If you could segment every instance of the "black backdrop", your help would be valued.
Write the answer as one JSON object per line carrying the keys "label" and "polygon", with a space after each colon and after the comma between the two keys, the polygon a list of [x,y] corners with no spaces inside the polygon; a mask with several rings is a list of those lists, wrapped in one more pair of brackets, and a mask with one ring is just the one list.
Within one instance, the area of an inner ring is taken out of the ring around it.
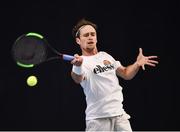
{"label": "black backdrop", "polygon": [[[134,62],[138,53],[138,48],[142,47],[145,55],[158,55],[159,64],[156,68],[146,67],[146,71],[140,70],[136,77],[130,81],[126,81],[120,78],[120,83],[123,87],[124,99],[124,108],[131,116],[131,123],[133,130],[180,130],[179,121],[180,116],[179,111],[179,89],[178,85],[179,77],[179,57],[178,53],[179,37],[179,2],[170,1],[154,2],[133,0],[131,1],[120,1],[118,4],[113,1],[105,2],[84,1],[80,2],[74,1],[53,1],[45,2],[29,1],[19,2],[7,1],[0,5],[1,52],[0,79],[1,84],[0,89],[0,130],[85,130],[85,116],[84,112],[86,107],[85,98],[82,90],[80,86],[74,83],[70,76],[71,64],[58,60],[43,64],[31,69],[24,69],[16,66],[11,57],[11,47],[16,38],[23,33],[31,32],[38,32],[42,34],[46,37],[53,47],[64,53],[72,54],[80,53],[79,47],[74,41],[71,34],[71,30],[73,26],[80,18],[84,17],[98,24],[98,49],[110,53],[115,59],[119,60],[125,66]],[[33,88],[26,86],[26,80],[29,75],[35,75],[38,79],[38,84]]]}

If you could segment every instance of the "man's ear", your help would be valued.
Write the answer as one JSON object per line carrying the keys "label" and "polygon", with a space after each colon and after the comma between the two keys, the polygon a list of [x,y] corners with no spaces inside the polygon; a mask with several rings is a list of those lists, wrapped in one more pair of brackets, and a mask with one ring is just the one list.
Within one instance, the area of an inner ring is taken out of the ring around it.
{"label": "man's ear", "polygon": [[78,38],[76,38],[76,43],[80,45],[80,39]]}

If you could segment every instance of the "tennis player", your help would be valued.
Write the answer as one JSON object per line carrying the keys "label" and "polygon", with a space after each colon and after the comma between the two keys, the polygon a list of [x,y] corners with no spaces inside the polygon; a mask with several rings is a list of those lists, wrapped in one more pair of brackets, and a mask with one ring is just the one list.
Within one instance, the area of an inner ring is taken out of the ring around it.
{"label": "tennis player", "polygon": [[75,58],[71,62],[73,65],[71,75],[74,81],[82,86],[86,99],[87,106],[86,111],[86,131],[127,131],[131,132],[132,130],[129,119],[130,119],[130,115],[126,113],[123,107],[123,99],[122,88],[119,83],[118,76],[122,77],[123,79],[128,80],[132,79],[137,73],[141,66],[144,71],[145,69],[145,65],[148,65],[154,67],[158,64],[158,61],[154,60],[158,56],[144,56],[141,47],[139,50],[139,54],[134,64],[130,65],[126,67],[122,65],[120,61],[115,60],[111,55],[103,51],[98,51],[97,46],[97,25],[92,22],[85,19],[81,19],[74,27],[72,31],[74,37],[76,42],[80,47],[82,51],[82,55],[75,55]]}

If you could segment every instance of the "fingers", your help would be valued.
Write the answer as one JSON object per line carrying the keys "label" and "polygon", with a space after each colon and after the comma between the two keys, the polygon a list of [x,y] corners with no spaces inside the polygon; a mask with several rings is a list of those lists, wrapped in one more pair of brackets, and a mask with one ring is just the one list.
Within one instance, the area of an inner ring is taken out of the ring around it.
{"label": "fingers", "polygon": [[142,69],[145,70],[145,66],[143,65],[142,64]]}
{"label": "fingers", "polygon": [[83,61],[83,58],[77,54],[75,54],[74,57],[75,57],[71,62],[71,64],[78,66],[82,66],[81,65]]}
{"label": "fingers", "polygon": [[77,54],[74,55],[75,59],[76,58],[80,56]]}
{"label": "fingers", "polygon": [[151,60],[149,59],[159,58],[156,56],[150,56],[148,57],[147,58],[147,62],[146,63],[147,65],[155,67],[157,63],[158,65],[159,62],[155,60]]}
{"label": "fingers", "polygon": [[[155,64],[151,63],[147,63],[145,64],[153,67],[157,66]],[[145,70],[145,65],[142,65],[142,69]]]}
{"label": "fingers", "polygon": [[148,60],[149,64],[150,63],[158,64],[160,62],[153,60]]}
{"label": "fingers", "polygon": [[139,54],[144,54],[142,52],[142,48],[139,48]]}
{"label": "fingers", "polygon": [[157,66],[155,65],[158,64],[158,61],[152,60],[147,60],[146,65],[148,65],[153,67]]}
{"label": "fingers", "polygon": [[150,59],[154,59],[159,57],[157,56],[149,56],[146,58]]}
{"label": "fingers", "polygon": [[79,62],[79,59],[75,58],[71,61],[71,64],[75,64],[75,63]]}
{"label": "fingers", "polygon": [[152,63],[147,62],[146,65],[152,66],[155,67],[156,65]]}
{"label": "fingers", "polygon": [[74,62],[79,61],[79,56],[80,55],[76,54],[75,53],[74,58],[71,62],[72,63],[76,63]]}

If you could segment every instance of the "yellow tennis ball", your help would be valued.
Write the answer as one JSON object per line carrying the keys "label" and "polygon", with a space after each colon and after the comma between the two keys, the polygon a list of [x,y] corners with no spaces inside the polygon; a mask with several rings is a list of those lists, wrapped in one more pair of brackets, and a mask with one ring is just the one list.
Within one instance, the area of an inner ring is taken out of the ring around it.
{"label": "yellow tennis ball", "polygon": [[28,86],[35,86],[37,84],[37,80],[36,76],[32,76],[34,75],[30,76],[27,78],[27,82]]}

